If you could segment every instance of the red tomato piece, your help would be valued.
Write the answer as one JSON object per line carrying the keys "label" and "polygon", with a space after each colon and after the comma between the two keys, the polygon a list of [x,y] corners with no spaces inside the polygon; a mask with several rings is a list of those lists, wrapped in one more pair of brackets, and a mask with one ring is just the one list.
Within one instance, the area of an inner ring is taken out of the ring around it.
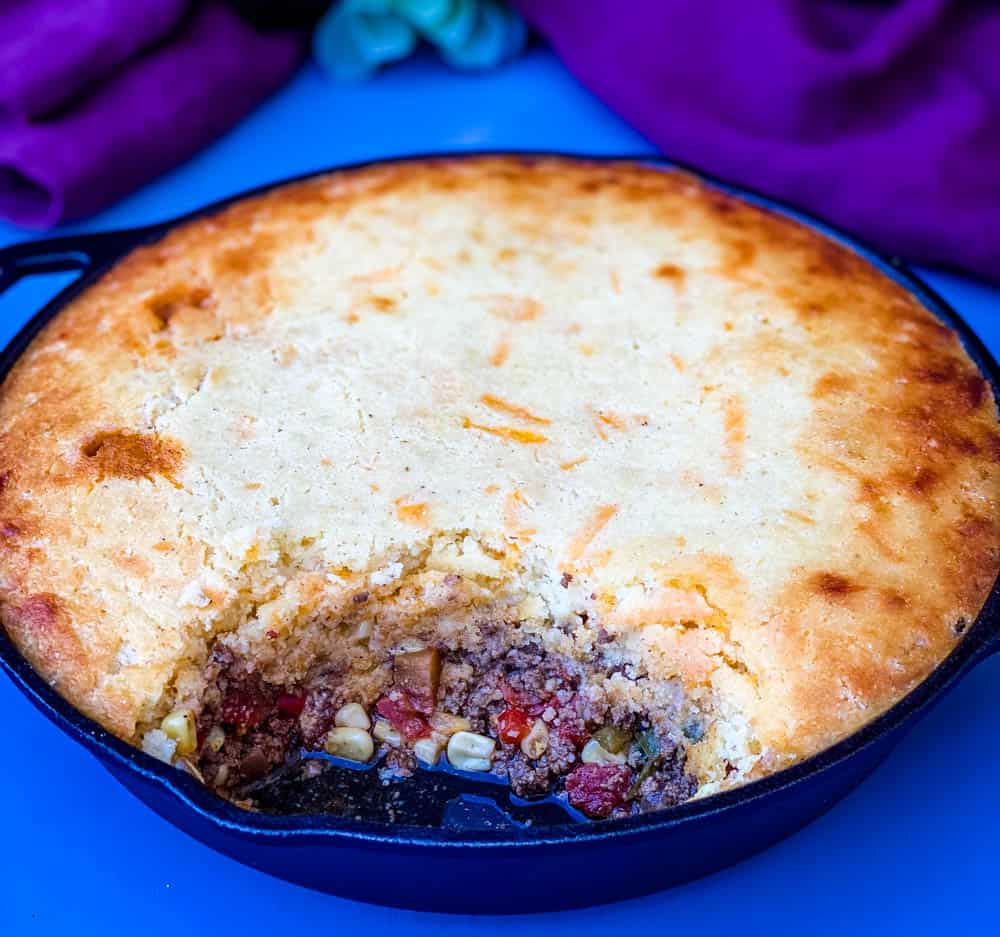
{"label": "red tomato piece", "polygon": [[220,715],[223,722],[233,725],[242,730],[251,729],[262,723],[271,711],[271,700],[261,692],[254,692],[245,688],[229,691],[222,704]]}
{"label": "red tomato piece", "polygon": [[383,698],[375,705],[376,712],[391,723],[407,740],[412,741],[431,735],[431,730],[429,724],[423,716],[417,712],[409,700],[401,694],[394,694]]}
{"label": "red tomato piece", "polygon": [[504,680],[501,685],[502,696],[509,707],[522,710],[529,715],[538,716],[550,705],[554,705],[554,701],[550,696],[541,697],[529,691],[518,690],[511,686]]}
{"label": "red tomato piece", "polygon": [[517,745],[529,734],[535,719],[522,709],[511,707],[499,714],[497,721],[497,730],[500,740],[509,745]]}
{"label": "red tomato piece", "polygon": [[306,699],[305,695],[296,695],[284,693],[277,698],[276,707],[281,713],[296,719],[302,712],[305,706]]}
{"label": "red tomato piece", "polygon": [[576,768],[567,776],[565,784],[570,804],[589,816],[595,818],[607,818],[615,808],[625,803],[631,783],[631,771],[626,765],[612,765],[582,764]]}

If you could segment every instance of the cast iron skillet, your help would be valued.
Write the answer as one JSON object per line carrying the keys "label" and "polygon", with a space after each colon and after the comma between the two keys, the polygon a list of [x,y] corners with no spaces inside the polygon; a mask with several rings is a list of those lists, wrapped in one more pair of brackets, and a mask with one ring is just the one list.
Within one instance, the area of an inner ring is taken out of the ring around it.
{"label": "cast iron skillet", "polygon": [[[90,750],[119,781],[164,818],[220,852],[273,875],[329,893],[382,904],[439,911],[497,913],[560,909],[626,898],[669,887],[719,869],[768,847],[823,813],[859,783],[888,754],[904,733],[977,663],[1000,648],[1000,580],[979,615],[957,647],[924,682],[882,716],[833,747],[789,769],[743,787],[664,811],[622,820],[578,823],[545,804],[534,814],[513,802],[506,790],[454,775],[444,779],[448,802],[427,804],[419,797],[403,805],[396,823],[320,814],[287,816],[246,812],[218,798],[192,778],[132,748],[77,711],[36,674],[0,629],[0,665],[31,702],[63,731]],[[78,269],[84,275],[35,315],[0,356],[0,377],[5,375],[39,329],[76,295],[135,246],[157,240],[174,225],[215,212],[237,199],[228,199],[176,220],[138,229],[38,241],[0,249],[0,293],[25,276]],[[953,309],[895,260],[890,260],[802,212],[709,177],[709,185],[804,224],[857,252],[914,295],[957,334],[997,397],[1000,393],[1000,373],[991,355]],[[440,794],[440,779],[429,772],[407,782]],[[634,161],[704,175],[691,168],[642,155]],[[240,198],[268,190],[273,184],[243,194]]]}

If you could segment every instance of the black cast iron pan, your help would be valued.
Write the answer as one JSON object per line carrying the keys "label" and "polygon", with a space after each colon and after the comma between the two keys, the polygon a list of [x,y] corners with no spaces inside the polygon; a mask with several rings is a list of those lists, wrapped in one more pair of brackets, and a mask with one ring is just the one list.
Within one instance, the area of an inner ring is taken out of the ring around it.
{"label": "black cast iron pan", "polygon": [[[118,780],[163,817],[219,851],[263,871],[318,890],[376,903],[440,911],[494,913],[568,908],[636,896],[698,877],[758,852],[823,813],[859,783],[892,749],[906,731],[977,663],[1000,648],[1000,589],[996,583],[983,609],[955,650],[924,682],[882,716],[833,747],[789,769],[743,787],[664,811],[621,820],[588,822],[549,802],[530,806],[513,798],[505,787],[453,773],[417,772],[406,797],[393,805],[397,822],[387,822],[376,784],[360,784],[345,766],[332,775],[340,789],[353,791],[352,815],[250,813],[218,798],[190,776],[161,763],[116,738],[77,711],[39,677],[0,630],[0,666],[43,714],[93,753]],[[175,220],[143,228],[30,242],[0,250],[0,294],[25,276],[79,270],[82,277],[35,315],[0,355],[0,378],[5,375],[34,336],[66,303],[135,246],[157,240],[172,227],[268,189],[272,184]],[[716,188],[799,222],[852,249],[914,295],[943,322],[955,330],[997,398],[1000,394],[1000,373],[993,358],[970,329],[944,301],[904,267],[800,211],[667,160],[640,156],[628,160],[695,173]],[[302,811],[322,802],[330,791],[283,791]],[[520,153],[535,156],[578,154]]]}

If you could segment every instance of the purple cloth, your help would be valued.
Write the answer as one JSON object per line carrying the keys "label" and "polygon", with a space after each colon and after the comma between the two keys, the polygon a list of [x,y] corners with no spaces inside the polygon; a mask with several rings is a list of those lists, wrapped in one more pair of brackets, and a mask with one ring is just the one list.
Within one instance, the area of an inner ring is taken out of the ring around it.
{"label": "purple cloth", "polygon": [[187,0],[86,0],[9,0],[0,12],[0,119],[25,120],[42,116],[69,102],[83,90],[112,73],[145,46],[162,38],[177,24],[188,5]]}
{"label": "purple cloth", "polygon": [[1000,281],[1000,5],[957,0],[898,0],[894,3],[861,3],[848,0],[765,0],[741,4],[726,0],[591,0],[513,0],[529,21],[547,38],[579,79],[669,155],[811,210],[887,250],[920,263],[952,265]]}
{"label": "purple cloth", "polygon": [[[99,210],[189,156],[229,128],[291,75],[303,49],[298,34],[257,32],[221,3],[207,2],[182,19],[179,5],[165,0],[132,0],[132,6],[143,8],[119,19],[124,3],[83,0],[23,0],[13,10],[0,12],[0,48],[17,39],[8,30],[25,7],[49,8],[51,15],[31,28],[50,28],[52,38],[64,35],[65,21],[74,22],[78,38],[73,50],[32,37],[33,56],[24,58],[18,75],[0,70],[0,98],[9,112],[0,125],[0,215],[26,227],[43,228]],[[37,108],[54,106],[61,108],[38,120]],[[60,22],[56,7],[64,11],[67,19]],[[80,13],[82,7],[93,13],[89,18]]]}

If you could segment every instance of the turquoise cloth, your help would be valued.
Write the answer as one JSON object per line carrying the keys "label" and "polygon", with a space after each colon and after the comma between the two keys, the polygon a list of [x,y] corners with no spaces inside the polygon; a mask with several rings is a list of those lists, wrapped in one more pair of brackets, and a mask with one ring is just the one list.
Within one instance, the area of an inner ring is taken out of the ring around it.
{"label": "turquoise cloth", "polygon": [[491,68],[517,55],[525,45],[527,29],[519,14],[497,0],[344,0],[332,7],[317,25],[313,35],[313,54],[320,67],[335,78],[356,80],[366,78],[382,65],[408,57],[421,39],[436,47],[444,60],[453,67],[470,70]]}

